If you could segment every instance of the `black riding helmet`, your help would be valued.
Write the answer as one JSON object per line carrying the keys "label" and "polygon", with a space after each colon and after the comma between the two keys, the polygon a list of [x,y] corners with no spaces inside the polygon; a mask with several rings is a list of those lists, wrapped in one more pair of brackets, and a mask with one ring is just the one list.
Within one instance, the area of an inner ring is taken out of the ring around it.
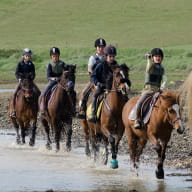
{"label": "black riding helmet", "polygon": [[54,54],[56,54],[60,55],[60,51],[59,48],[55,47],[52,47],[50,50],[50,56]]}
{"label": "black riding helmet", "polygon": [[95,47],[100,46],[104,46],[105,48],[106,44],[106,41],[104,39],[100,38],[98,39],[96,39],[95,42]]}
{"label": "black riding helmet", "polygon": [[163,51],[159,48],[155,48],[151,50],[151,53],[152,57],[156,55],[160,55],[163,59],[164,56]]}
{"label": "black riding helmet", "polygon": [[104,48],[104,54],[107,55],[112,56],[116,56],[117,54],[116,48],[114,46],[110,45]]}

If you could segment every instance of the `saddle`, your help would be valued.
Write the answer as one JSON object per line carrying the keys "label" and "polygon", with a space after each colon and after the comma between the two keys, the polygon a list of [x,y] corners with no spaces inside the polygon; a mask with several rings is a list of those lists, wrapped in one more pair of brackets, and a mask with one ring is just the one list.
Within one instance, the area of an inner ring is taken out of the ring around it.
{"label": "saddle", "polygon": [[57,83],[56,85],[55,85],[49,90],[45,96],[45,103],[47,107],[48,105],[51,100],[51,99],[53,96],[55,92],[56,88],[58,85]]}
{"label": "saddle", "polygon": [[[150,95],[146,98],[141,107],[140,114],[141,112],[140,116],[143,121],[144,124],[147,124],[150,118],[150,117],[153,107],[155,104],[160,94],[160,92],[156,92],[154,95],[154,93],[148,94]],[[131,111],[129,115],[128,119],[133,120],[137,119],[136,118],[137,104],[136,104]]]}

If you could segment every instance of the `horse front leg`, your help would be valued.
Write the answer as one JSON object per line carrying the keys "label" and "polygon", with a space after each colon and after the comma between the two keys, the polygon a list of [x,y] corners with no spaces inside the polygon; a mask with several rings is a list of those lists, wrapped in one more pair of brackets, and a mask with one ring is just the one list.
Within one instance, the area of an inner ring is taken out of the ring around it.
{"label": "horse front leg", "polygon": [[16,118],[10,118],[12,122],[16,132],[16,143],[19,144],[20,144],[20,139],[19,128],[19,124],[17,122]]}
{"label": "horse front leg", "polygon": [[90,139],[89,128],[87,122],[87,120],[83,120],[85,119],[81,120],[82,128],[84,134],[85,142],[85,152],[86,156],[90,157],[91,156],[91,152],[89,146]]}
{"label": "horse front leg", "polygon": [[167,142],[165,142],[161,145],[159,145],[159,149],[157,149],[158,157],[157,168],[156,173],[156,177],[159,179],[164,179],[164,171],[163,167],[164,161],[166,156],[165,155],[167,144]]}
{"label": "horse front leg", "polygon": [[59,122],[55,122],[53,125],[53,129],[55,133],[55,143],[56,151],[57,153],[60,149],[60,145],[61,133],[62,127]]}
{"label": "horse front leg", "polygon": [[71,151],[71,144],[72,130],[72,121],[68,124],[66,124],[66,133],[67,137],[66,144],[66,148],[68,152]]}
{"label": "horse front leg", "polygon": [[41,122],[44,128],[47,138],[46,148],[49,150],[51,150],[52,147],[51,146],[50,132],[50,128],[47,120],[45,119],[41,119]]}
{"label": "horse front leg", "polygon": [[109,143],[107,138],[105,137],[103,138],[104,142],[104,147],[105,147],[102,154],[102,161],[104,165],[107,165],[109,152],[108,149],[108,145]]}
{"label": "horse front leg", "polygon": [[29,143],[30,146],[34,146],[35,144],[35,140],[37,125],[36,127],[37,122],[35,119],[32,125],[32,131]]}
{"label": "horse front leg", "polygon": [[111,135],[109,137],[109,142],[111,145],[112,161],[111,159],[110,165],[111,163],[111,168],[115,169],[118,168],[117,154],[117,150],[115,142],[115,138]]}
{"label": "horse front leg", "polygon": [[149,135],[150,142],[151,141],[155,146],[154,148],[157,153],[158,157],[157,168],[155,172],[156,174],[157,179],[163,179],[164,177],[163,162],[165,158],[165,148],[163,153],[162,151],[162,147],[157,138],[153,135]]}

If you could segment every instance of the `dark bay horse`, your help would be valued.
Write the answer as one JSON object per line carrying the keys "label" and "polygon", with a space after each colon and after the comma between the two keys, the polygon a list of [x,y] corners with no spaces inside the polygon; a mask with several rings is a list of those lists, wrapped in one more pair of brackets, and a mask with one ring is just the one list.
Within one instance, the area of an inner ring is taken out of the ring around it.
{"label": "dark bay horse", "polygon": [[[118,146],[124,132],[124,128],[121,117],[122,109],[126,101],[127,93],[129,89],[130,82],[128,78],[128,67],[124,64],[119,67],[114,69],[112,76],[108,78],[109,85],[104,94],[103,104],[101,108],[100,117],[95,124],[90,122],[86,120],[80,120],[82,125],[82,130],[83,128],[86,143],[86,147],[85,149],[86,155],[90,156],[89,142],[91,142],[93,152],[94,156],[94,160],[96,161],[99,148],[98,143],[99,145],[100,141],[104,142],[105,148],[105,153],[103,163],[107,165],[108,159],[108,145],[110,142],[112,155],[111,166],[113,168],[118,168],[117,154],[118,152]],[[92,101],[92,96],[91,94],[88,100],[87,107]]]}
{"label": "dark bay horse", "polygon": [[158,157],[156,176],[159,179],[164,179],[164,174],[163,165],[165,158],[165,154],[168,141],[169,142],[173,128],[175,128],[179,134],[183,133],[184,129],[181,123],[179,97],[178,93],[174,92],[170,90],[166,90],[161,93],[158,98],[152,110],[150,118],[146,125],[146,129],[142,128],[143,129],[136,129],[133,127],[134,123],[134,120],[129,120],[129,116],[139,97],[134,97],[129,100],[125,105],[122,112],[122,118],[128,142],[129,149],[130,153],[130,157],[132,161],[135,168],[138,168],[138,164],[140,156],[148,140],[154,145],[154,148],[157,153]]}
{"label": "dark bay horse", "polygon": [[[46,117],[41,116],[40,119],[42,123],[43,127],[44,126],[47,137],[47,141],[46,148],[51,149],[50,128],[51,125],[52,132],[54,133],[56,147],[56,151],[59,151],[60,147],[60,141],[62,130],[66,134],[67,138],[66,143],[67,150],[70,151],[71,149],[72,124],[73,104],[72,97],[71,99],[70,92],[72,88],[73,90],[75,83],[75,75],[76,65],[68,65],[68,69],[67,71],[63,71],[61,78],[57,85],[54,92],[53,93],[49,102],[48,103],[47,109],[48,113],[47,113]],[[41,98],[40,100],[40,106],[41,104]]]}
{"label": "dark bay horse", "polygon": [[[19,145],[21,141],[23,145],[25,142],[26,131],[30,128],[31,132],[31,136],[30,138],[29,145],[32,146],[35,144],[35,140],[37,124],[38,104],[38,99],[40,95],[40,93],[34,88],[34,84],[30,77],[30,73],[22,79],[20,83],[21,89],[18,91],[16,99],[16,104],[15,108],[16,112],[16,118],[12,117],[10,117],[11,109],[11,105],[9,104],[8,114],[14,126],[17,135],[16,140]],[[21,130],[21,133],[19,133],[19,126]],[[22,139],[20,142],[20,134]]]}

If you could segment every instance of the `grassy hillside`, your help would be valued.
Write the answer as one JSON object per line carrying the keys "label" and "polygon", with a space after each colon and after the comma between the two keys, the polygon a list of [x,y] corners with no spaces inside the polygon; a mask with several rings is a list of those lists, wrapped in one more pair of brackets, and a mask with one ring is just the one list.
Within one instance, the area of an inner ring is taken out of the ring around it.
{"label": "grassy hillside", "polygon": [[0,29],[1,47],[6,48],[21,48],[26,47],[37,48],[46,48],[55,45],[62,47],[91,47],[95,38],[102,36],[110,43],[117,45],[121,48],[134,48],[157,47],[162,47],[184,45],[188,45],[192,43],[191,33],[192,29],[191,21],[192,15],[192,1],[190,0],[139,0],[99,0],[95,1],[91,0],[58,0],[54,1],[50,0],[0,0]]}
{"label": "grassy hillside", "polygon": [[[1,42],[0,53],[0,70],[1,72],[0,79],[8,79],[14,76],[14,70],[21,56],[21,50],[26,47],[33,49],[33,60],[37,70],[41,75],[41,79],[49,59],[49,49],[53,46],[58,46],[61,50],[61,59],[69,63],[77,64],[79,71],[86,71],[88,57],[94,52],[93,43],[96,38],[101,37],[105,38],[108,44],[112,44],[118,47],[118,54],[117,59],[119,63],[125,63],[130,67],[133,79],[143,78],[143,73],[138,73],[135,78],[135,71],[143,71],[145,67],[144,53],[148,52],[154,47],[159,47],[163,48],[165,55],[164,65],[170,76],[170,80],[183,79],[191,69],[192,47],[192,40],[191,35],[192,27],[191,23],[192,13],[192,1],[190,0],[127,0],[96,0],[58,0],[54,1],[50,0],[1,0],[0,3],[0,38]],[[10,74],[5,72],[10,70]]]}

